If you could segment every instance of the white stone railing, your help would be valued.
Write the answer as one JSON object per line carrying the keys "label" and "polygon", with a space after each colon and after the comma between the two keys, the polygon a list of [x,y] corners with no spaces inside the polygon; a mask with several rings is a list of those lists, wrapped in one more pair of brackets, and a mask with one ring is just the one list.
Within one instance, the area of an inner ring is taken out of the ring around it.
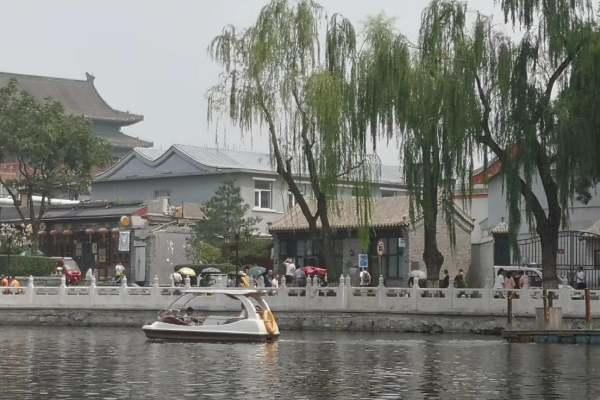
{"label": "white stone railing", "polygon": [[[342,277],[338,286],[322,287],[309,279],[306,287],[281,287],[277,289],[265,288],[268,294],[267,302],[276,311],[302,312],[306,311],[321,312],[334,311],[357,312],[382,312],[457,315],[506,315],[508,291],[486,288],[448,289],[402,288],[385,287],[381,279],[377,287],[353,287],[348,284],[349,278]],[[60,287],[48,287],[34,286],[31,277],[26,287],[17,288],[0,288],[0,308],[79,308],[146,309],[151,310],[165,308],[181,294],[181,290],[190,286],[188,279],[183,287],[176,287],[171,281],[169,286],[160,286],[156,277],[151,287],[128,287],[125,279],[121,286],[96,286],[93,280],[89,286],[66,286],[63,278]],[[547,291],[553,295],[553,306],[562,308],[563,316],[581,317],[585,316],[585,304],[583,292],[567,288]],[[540,288],[513,290],[512,308],[514,316],[535,316],[535,309],[543,306],[543,293]],[[205,310],[239,310],[239,305],[221,296],[206,296]],[[600,318],[600,291],[591,291],[592,314]]]}

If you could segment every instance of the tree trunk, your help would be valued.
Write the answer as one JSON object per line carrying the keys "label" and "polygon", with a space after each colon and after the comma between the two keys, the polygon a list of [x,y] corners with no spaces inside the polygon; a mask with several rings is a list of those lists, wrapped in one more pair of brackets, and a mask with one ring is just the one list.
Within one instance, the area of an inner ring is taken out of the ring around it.
{"label": "tree trunk", "polygon": [[428,286],[435,287],[439,282],[439,274],[444,261],[444,258],[438,249],[436,235],[436,227],[435,223],[428,222],[430,223],[425,223],[424,229],[425,233],[424,242],[424,248],[423,259],[426,265]]}
{"label": "tree trunk", "polygon": [[[540,237],[542,252],[543,289],[558,289],[557,266],[558,238],[559,235],[560,221],[554,221],[548,217],[547,223],[538,228],[538,233]],[[554,215],[554,213],[549,214]]]}

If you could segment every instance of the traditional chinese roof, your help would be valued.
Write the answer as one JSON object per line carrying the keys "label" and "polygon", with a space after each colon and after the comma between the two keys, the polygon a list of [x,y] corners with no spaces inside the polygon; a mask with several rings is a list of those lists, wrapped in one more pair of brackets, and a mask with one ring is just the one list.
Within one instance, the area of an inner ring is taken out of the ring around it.
{"label": "traditional chinese roof", "polygon": [[[391,229],[403,227],[407,227],[410,225],[409,214],[409,200],[408,196],[396,196],[398,197],[381,198],[372,200],[371,214],[369,220],[369,228],[376,229]],[[329,215],[330,225],[333,230],[346,230],[359,229],[362,225],[359,215],[359,209],[356,199],[350,200],[342,200],[335,202],[330,206]],[[307,222],[299,206],[298,205],[289,211],[280,219],[274,222],[269,229],[270,233],[285,232],[308,231],[309,227]],[[454,207],[457,216],[472,227],[473,225],[471,218],[463,211],[458,207]],[[313,213],[316,209],[316,204],[312,201],[309,205]],[[417,218],[415,225],[419,223],[422,218]],[[317,225],[320,227],[320,220]]]}
{"label": "traditional chinese roof", "polygon": [[75,115],[82,115],[91,120],[115,122],[122,126],[130,125],[143,120],[143,116],[113,109],[99,94],[94,84],[94,77],[88,73],[85,80],[28,75],[4,72],[0,72],[0,86],[6,86],[11,79],[15,79],[19,88],[26,91],[32,96],[38,99],[52,98],[62,104],[66,112]]}
{"label": "traditional chinese roof", "polygon": [[600,238],[600,219],[597,221],[585,230],[585,233],[588,233],[594,235],[599,235]]}

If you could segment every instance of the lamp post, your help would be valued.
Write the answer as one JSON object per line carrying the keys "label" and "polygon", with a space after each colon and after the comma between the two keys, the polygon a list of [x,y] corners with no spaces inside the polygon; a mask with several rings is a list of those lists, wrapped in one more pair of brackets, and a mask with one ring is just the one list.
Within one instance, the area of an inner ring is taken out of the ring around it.
{"label": "lamp post", "polygon": [[239,232],[235,232],[234,237],[235,252],[236,262],[235,260],[236,266],[236,287],[237,285],[237,279],[239,272],[239,266],[240,268],[239,261],[239,248],[240,236]]}

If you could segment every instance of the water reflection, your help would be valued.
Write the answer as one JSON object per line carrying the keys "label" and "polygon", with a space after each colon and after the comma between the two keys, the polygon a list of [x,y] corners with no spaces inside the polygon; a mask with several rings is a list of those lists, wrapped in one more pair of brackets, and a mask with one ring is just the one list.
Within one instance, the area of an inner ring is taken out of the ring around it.
{"label": "water reflection", "polygon": [[85,328],[0,328],[0,348],[5,349],[4,361],[0,365],[1,386],[0,398],[130,399],[183,397],[227,399],[241,398],[356,399],[370,398],[435,399],[453,398],[470,399],[593,398],[600,390],[600,373],[594,362],[600,355],[599,346],[506,344],[500,340],[478,337],[454,336],[392,335],[285,332],[281,340],[272,344],[215,344],[155,343],[146,341],[140,330]]}

